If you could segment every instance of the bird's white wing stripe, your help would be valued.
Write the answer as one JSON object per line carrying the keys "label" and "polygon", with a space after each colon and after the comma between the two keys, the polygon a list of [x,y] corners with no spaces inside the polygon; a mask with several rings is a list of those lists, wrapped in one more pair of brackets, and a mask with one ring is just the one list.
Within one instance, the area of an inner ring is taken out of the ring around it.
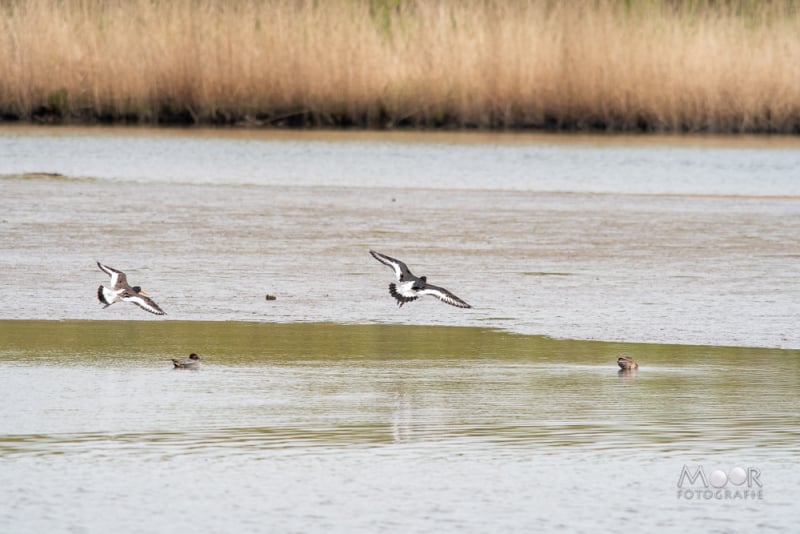
{"label": "bird's white wing stripe", "polygon": [[403,277],[403,272],[408,270],[407,266],[398,260],[389,257],[375,251],[371,250],[370,252],[377,260],[386,265],[391,267],[395,271],[395,275],[398,281],[401,281]]}
{"label": "bird's white wing stripe", "polygon": [[395,272],[396,277],[399,282],[402,272],[399,265],[394,261],[387,257],[375,251],[370,251],[374,258],[382,263],[392,268]]}
{"label": "bird's white wing stripe", "polygon": [[131,296],[126,296],[121,299],[133,303],[150,312],[154,314],[161,315],[165,315],[165,313],[155,302],[148,298],[140,295],[135,295]]}
{"label": "bird's white wing stripe", "polygon": [[110,284],[112,288],[117,287],[119,281],[121,277],[125,275],[121,272],[106,265],[102,264],[98,261],[97,264],[100,269],[104,272],[110,276]]}
{"label": "bird's white wing stripe", "polygon": [[457,307],[470,308],[471,306],[467,303],[445,289],[443,288],[433,287],[429,287],[419,290],[418,295],[430,295],[434,296],[443,302],[444,302]]}

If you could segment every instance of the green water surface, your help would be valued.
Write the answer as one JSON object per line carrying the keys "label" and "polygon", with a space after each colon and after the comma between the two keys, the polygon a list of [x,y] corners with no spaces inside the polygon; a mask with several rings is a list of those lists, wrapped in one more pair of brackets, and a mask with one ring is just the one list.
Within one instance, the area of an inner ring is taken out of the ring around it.
{"label": "green water surface", "polygon": [[[334,524],[351,531],[435,530],[440,521],[481,532],[527,525],[532,530],[553,530],[567,524],[610,532],[630,520],[650,531],[680,526],[687,517],[702,531],[717,525],[708,507],[720,505],[736,523],[769,525],[776,531],[789,533],[796,524],[797,456],[800,451],[800,351],[702,346],[633,344],[562,340],[468,327],[165,321],[6,321],[0,321],[0,500],[8,505],[0,523],[7,531],[134,531],[173,532],[177,530],[247,531],[255,517],[283,531],[330,530]],[[686,464],[729,470],[734,466],[759,470],[763,496],[746,502],[698,503],[676,498],[678,476]],[[170,359],[199,352],[205,364],[197,371],[173,370]],[[637,373],[620,374],[615,359],[624,352],[642,364]]]}

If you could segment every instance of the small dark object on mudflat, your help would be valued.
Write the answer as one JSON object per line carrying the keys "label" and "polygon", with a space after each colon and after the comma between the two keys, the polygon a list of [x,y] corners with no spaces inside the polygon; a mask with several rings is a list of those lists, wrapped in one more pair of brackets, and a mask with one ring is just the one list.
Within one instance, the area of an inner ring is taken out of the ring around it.
{"label": "small dark object on mudflat", "polygon": [[64,175],[60,173],[54,172],[27,172],[22,175],[25,178],[49,177],[64,177]]}
{"label": "small dark object on mudflat", "polygon": [[266,294],[265,299],[268,301],[272,301],[276,300],[276,296],[271,294]]}

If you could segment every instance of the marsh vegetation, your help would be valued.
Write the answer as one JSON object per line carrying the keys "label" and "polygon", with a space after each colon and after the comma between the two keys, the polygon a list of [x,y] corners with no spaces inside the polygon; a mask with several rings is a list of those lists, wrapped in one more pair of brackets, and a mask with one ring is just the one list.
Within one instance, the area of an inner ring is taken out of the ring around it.
{"label": "marsh vegetation", "polygon": [[752,2],[624,2],[613,0],[591,2],[411,0],[330,1],[251,0],[231,3],[220,0],[127,1],[65,0],[7,1],[0,3],[0,117],[10,121],[235,124],[293,126],[512,128],[646,131],[800,132],[800,13],[792,1]]}

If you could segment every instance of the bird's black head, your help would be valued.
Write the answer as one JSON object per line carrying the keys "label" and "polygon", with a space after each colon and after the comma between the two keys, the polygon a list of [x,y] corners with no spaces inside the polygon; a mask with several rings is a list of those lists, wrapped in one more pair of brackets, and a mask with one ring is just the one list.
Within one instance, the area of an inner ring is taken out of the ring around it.
{"label": "bird's black head", "polygon": [[189,357],[189,359],[194,360],[199,360],[199,356],[195,353],[191,353]]}
{"label": "bird's black head", "polygon": [[427,277],[425,276],[421,276],[420,279],[423,283],[427,283]]}
{"label": "bird's black head", "polygon": [[142,291],[142,290],[141,286],[133,286],[132,288],[135,293],[141,293]]}

